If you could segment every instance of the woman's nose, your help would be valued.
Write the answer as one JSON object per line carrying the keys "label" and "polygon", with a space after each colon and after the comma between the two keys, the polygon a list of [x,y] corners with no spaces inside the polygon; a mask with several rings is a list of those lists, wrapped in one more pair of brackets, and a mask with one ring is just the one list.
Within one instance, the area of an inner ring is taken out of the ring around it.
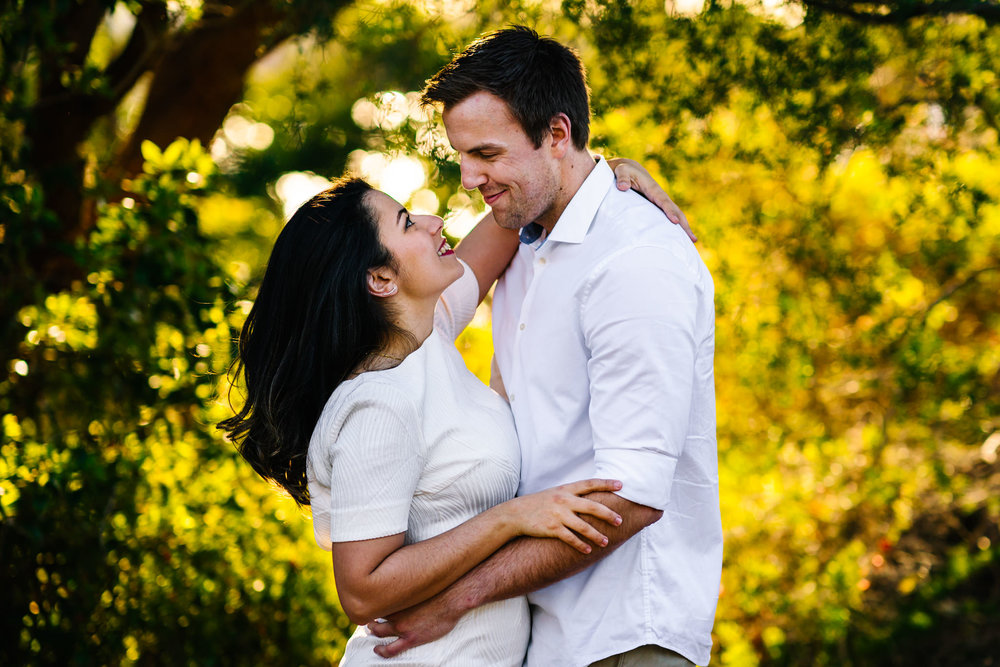
{"label": "woman's nose", "polygon": [[428,215],[424,215],[418,216],[421,225],[431,234],[439,234],[443,228],[443,219],[435,215],[426,214]]}

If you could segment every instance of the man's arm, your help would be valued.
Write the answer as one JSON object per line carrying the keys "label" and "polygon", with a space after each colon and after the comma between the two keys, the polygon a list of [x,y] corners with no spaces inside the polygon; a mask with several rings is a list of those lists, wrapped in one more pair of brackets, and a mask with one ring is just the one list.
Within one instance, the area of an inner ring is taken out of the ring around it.
{"label": "man's arm", "polygon": [[[659,519],[663,512],[627,500],[612,493],[598,492],[585,496],[604,504],[622,516],[622,524],[616,527],[601,523],[600,528],[608,538],[608,546],[586,555],[555,539],[521,538],[509,543],[444,591],[426,602],[393,615],[384,623],[373,623],[368,626],[377,637],[397,636],[398,640],[374,650],[382,657],[392,657],[407,649],[436,640],[449,632],[466,612],[485,604],[522,595],[549,585],[577,573],[599,561],[641,530]],[[583,519],[597,528],[597,523],[588,516]]]}

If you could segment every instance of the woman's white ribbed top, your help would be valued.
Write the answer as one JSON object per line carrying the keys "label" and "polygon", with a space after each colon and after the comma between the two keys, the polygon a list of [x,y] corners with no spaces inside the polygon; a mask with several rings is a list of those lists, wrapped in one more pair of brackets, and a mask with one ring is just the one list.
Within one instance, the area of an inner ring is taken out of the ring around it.
{"label": "woman's white ribbed top", "polygon": [[[478,300],[478,283],[467,265],[464,275],[444,292],[435,313],[435,331],[395,369],[365,373],[340,385],[327,402],[309,445],[307,471],[316,541],[328,551],[332,542],[363,540],[403,533],[407,544],[433,537],[514,496],[518,486],[520,457],[512,415],[505,401],[470,374],[452,341],[473,317]],[[465,615],[453,631],[438,641],[406,651],[395,659],[385,660],[372,653],[375,646],[388,641],[371,636],[364,627],[358,628],[348,643],[341,666],[521,665],[530,629],[526,600],[518,598],[484,606]]]}

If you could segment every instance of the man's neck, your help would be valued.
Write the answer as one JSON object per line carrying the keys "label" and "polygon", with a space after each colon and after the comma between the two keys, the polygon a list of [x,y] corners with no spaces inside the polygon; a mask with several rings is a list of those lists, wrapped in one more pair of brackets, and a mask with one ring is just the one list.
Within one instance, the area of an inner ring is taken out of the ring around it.
{"label": "man's neck", "polygon": [[561,166],[561,175],[559,189],[554,200],[553,206],[541,217],[536,222],[546,229],[546,233],[551,233],[566,207],[576,194],[595,166],[594,159],[587,150],[577,150],[573,149],[566,157]]}

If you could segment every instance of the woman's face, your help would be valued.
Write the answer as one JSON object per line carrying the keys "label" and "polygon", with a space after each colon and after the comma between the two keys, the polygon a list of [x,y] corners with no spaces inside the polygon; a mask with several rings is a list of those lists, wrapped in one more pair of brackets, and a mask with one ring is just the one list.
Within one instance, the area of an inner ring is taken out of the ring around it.
{"label": "woman's face", "polygon": [[442,235],[443,223],[441,218],[431,215],[413,215],[392,198],[380,191],[371,191],[369,203],[376,215],[381,242],[397,262],[396,284],[399,294],[418,300],[431,299],[435,302],[445,288],[461,276],[463,268]]}

